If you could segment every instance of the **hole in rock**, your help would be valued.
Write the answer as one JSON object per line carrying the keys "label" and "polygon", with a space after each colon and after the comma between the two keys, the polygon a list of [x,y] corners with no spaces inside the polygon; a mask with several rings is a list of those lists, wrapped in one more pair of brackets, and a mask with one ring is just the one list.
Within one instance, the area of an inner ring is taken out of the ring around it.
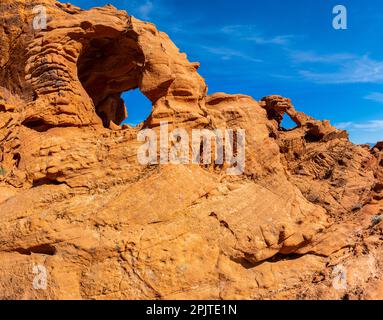
{"label": "hole in rock", "polygon": [[152,103],[139,91],[145,62],[145,57],[133,35],[108,32],[108,37],[91,39],[83,48],[77,64],[79,79],[89,96],[92,100],[97,114],[102,121],[104,127],[109,128],[114,124],[119,125],[125,123],[135,125],[145,120],[151,111]]}
{"label": "hole in rock", "polygon": [[293,121],[289,115],[285,114],[281,123],[280,126],[282,130],[287,130],[285,131],[291,130],[297,127],[296,123]]}
{"label": "hole in rock", "polygon": [[33,188],[45,185],[59,185],[64,184],[56,180],[52,180],[47,178],[40,178],[42,179],[35,180],[33,181],[32,186]]}
{"label": "hole in rock", "polygon": [[121,123],[130,125],[134,127],[143,122],[149,117],[152,111],[152,104],[150,100],[144,95],[143,95],[139,89],[131,90],[122,94],[122,99],[123,99],[128,110],[128,117]]}
{"label": "hole in rock", "polygon": [[52,128],[54,128],[54,126],[45,122],[41,119],[35,119],[31,118],[33,119],[28,119],[23,122],[22,125],[38,132],[45,132]]}
{"label": "hole in rock", "polygon": [[317,134],[317,133],[313,131],[310,131],[306,133],[304,139],[308,142],[320,142],[324,136],[323,134]]}
{"label": "hole in rock", "polygon": [[44,255],[48,255],[52,256],[56,254],[56,248],[53,246],[49,244],[44,244],[40,245],[28,248],[27,249],[21,248],[16,249],[15,251],[23,255],[40,254]]}
{"label": "hole in rock", "polygon": [[17,169],[19,166],[19,164],[21,160],[21,155],[19,153],[15,153],[13,156],[14,164]]}

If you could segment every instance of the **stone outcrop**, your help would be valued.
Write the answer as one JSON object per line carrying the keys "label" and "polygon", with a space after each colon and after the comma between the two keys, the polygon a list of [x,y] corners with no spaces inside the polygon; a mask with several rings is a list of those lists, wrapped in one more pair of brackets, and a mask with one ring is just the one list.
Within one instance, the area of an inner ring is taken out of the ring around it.
{"label": "stone outcrop", "polygon": [[[382,219],[379,218],[383,203],[382,149],[380,144],[372,149],[350,143],[347,132],[335,128],[327,121],[318,121],[296,110],[289,99],[270,95],[259,102],[248,96],[217,93],[208,96],[205,81],[197,72],[199,64],[188,61],[168,37],[152,24],[141,21],[111,6],[86,10],[51,0],[39,1],[47,8],[48,21],[47,30],[33,30],[32,25],[34,1],[3,0],[1,4],[0,95],[0,299],[304,299],[381,298],[383,294],[381,276]],[[243,129],[246,133],[245,173],[238,176],[227,175],[225,165],[139,165],[137,158],[139,129],[153,129],[158,133],[160,122],[167,122],[170,129]],[[138,88],[153,103],[153,110],[148,119],[135,128],[121,124],[130,109],[138,106],[125,105],[121,97],[122,92]],[[33,266],[44,266],[48,277],[45,291],[32,287],[35,276]],[[337,278],[336,269],[347,273],[347,286],[340,288],[333,283]],[[297,126],[289,131],[280,127],[284,116],[290,116]]]}

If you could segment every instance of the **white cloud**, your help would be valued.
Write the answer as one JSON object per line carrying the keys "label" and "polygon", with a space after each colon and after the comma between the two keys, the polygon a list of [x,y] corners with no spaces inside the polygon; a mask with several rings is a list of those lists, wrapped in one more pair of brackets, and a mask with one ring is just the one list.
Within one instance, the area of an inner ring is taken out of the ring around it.
{"label": "white cloud", "polygon": [[238,58],[249,61],[254,62],[263,62],[263,60],[257,59],[242,52],[230,48],[224,47],[201,46],[202,50],[203,49],[209,53],[215,55],[220,56],[222,60],[229,60],[233,58]]}
{"label": "white cloud", "polygon": [[241,36],[248,34],[249,32],[253,32],[256,27],[254,26],[256,25],[243,25],[237,24],[239,25],[228,25],[223,27],[219,30],[221,33],[234,35]]}
{"label": "white cloud", "polygon": [[[338,64],[339,70],[334,72],[321,72],[302,70],[299,72],[305,79],[316,83],[329,84],[356,83],[379,83],[383,82],[383,61],[380,61],[371,59],[367,56],[350,58],[346,58],[346,56],[338,56],[338,59],[332,59],[331,61]],[[320,62],[327,62],[328,58],[326,61],[317,61]]]}
{"label": "white cloud", "polygon": [[[291,39],[297,37],[293,35],[279,35],[271,37],[267,37],[256,31],[256,25],[228,25],[223,27],[219,31],[224,34],[238,37],[238,39],[243,40],[255,42],[256,44],[263,45],[288,45]],[[249,36],[249,34],[253,34],[253,36]]]}
{"label": "white cloud", "polygon": [[348,128],[352,127],[353,123],[354,122],[341,122],[339,123],[334,124],[336,128],[344,130],[350,129]]}
{"label": "white cloud", "polygon": [[150,15],[153,11],[154,9],[154,4],[149,0],[147,0],[144,4],[138,7],[137,12],[138,13],[140,18],[145,19],[150,19]]}
{"label": "white cloud", "polygon": [[357,59],[358,58],[354,55],[345,53],[335,54],[320,54],[310,51],[292,51],[290,55],[292,59],[295,63],[322,63],[335,64],[344,63],[345,61],[349,61],[353,59]]}
{"label": "white cloud", "polygon": [[256,44],[263,45],[287,45],[289,44],[291,39],[295,37],[296,36],[290,35],[279,35],[281,36],[270,37],[272,38],[267,38],[260,36],[255,36],[246,38],[246,40],[250,41],[254,41]]}
{"label": "white cloud", "polygon": [[373,144],[379,141],[383,141],[383,120],[377,119],[379,120],[375,120],[356,122],[343,122],[333,124],[339,129],[343,129],[348,131],[350,136],[351,141],[358,144],[372,143]]}
{"label": "white cloud", "polygon": [[343,122],[335,124],[337,128],[351,131],[358,130],[372,132],[380,131],[383,130],[383,120],[369,120],[371,121],[361,122]]}
{"label": "white cloud", "polygon": [[374,92],[370,94],[365,97],[365,99],[370,100],[381,103],[383,103],[383,93],[375,92]]}

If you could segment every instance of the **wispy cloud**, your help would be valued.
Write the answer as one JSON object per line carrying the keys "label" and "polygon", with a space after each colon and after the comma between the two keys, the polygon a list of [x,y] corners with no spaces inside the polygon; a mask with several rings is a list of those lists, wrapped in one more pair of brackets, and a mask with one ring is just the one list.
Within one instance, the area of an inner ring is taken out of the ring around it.
{"label": "wispy cloud", "polygon": [[324,84],[371,83],[379,83],[383,82],[383,61],[374,60],[366,56],[359,57],[342,55],[337,55],[331,59],[319,60],[315,62],[336,63],[338,64],[338,71],[332,72],[320,72],[308,70],[302,70],[298,73],[307,80],[317,83]]}
{"label": "wispy cloud", "polygon": [[[289,44],[292,39],[296,37],[295,35],[284,35],[270,36],[266,36],[261,32],[259,30],[255,25],[229,25],[222,27],[219,31],[224,34],[229,35],[235,36],[241,40],[250,41],[254,42],[259,45],[280,45],[284,46]],[[250,33],[253,36],[249,36]]]}
{"label": "wispy cloud", "polygon": [[150,15],[153,11],[154,9],[154,5],[152,1],[148,0],[146,2],[137,8],[137,13],[138,13],[140,18],[145,19],[150,19]]}
{"label": "wispy cloud", "polygon": [[256,30],[256,26],[254,25],[244,25],[238,24],[236,25],[226,25],[219,29],[220,32],[226,34],[240,36],[248,35],[250,33],[255,31]]}
{"label": "wispy cloud", "polygon": [[249,61],[254,62],[263,62],[263,60],[255,58],[240,51],[236,50],[226,47],[219,47],[205,46],[201,46],[202,49],[211,54],[219,56],[222,60],[229,60],[233,58],[240,58],[240,59]]}
{"label": "wispy cloud", "polygon": [[285,46],[289,44],[290,44],[291,40],[292,39],[296,37],[293,35],[282,35],[273,37],[269,38],[266,38],[262,36],[256,36],[244,38],[249,41],[253,41],[257,44],[262,45],[278,45]]}
{"label": "wispy cloud", "polygon": [[320,63],[337,64],[357,58],[355,55],[350,54],[346,53],[330,54],[319,54],[315,52],[309,51],[291,51],[290,56],[294,63]]}
{"label": "wispy cloud", "polygon": [[346,130],[349,132],[351,140],[355,143],[361,143],[359,144],[370,143],[375,143],[383,140],[383,120],[379,119],[375,120],[355,122],[343,122],[334,124],[337,128]]}
{"label": "wispy cloud", "polygon": [[335,123],[334,126],[339,129],[346,130],[347,130],[352,127],[354,123],[352,122],[341,122],[339,123]]}
{"label": "wispy cloud", "polygon": [[383,103],[383,93],[375,92],[374,92],[370,94],[366,96],[365,95],[365,99],[381,103]]}
{"label": "wispy cloud", "polygon": [[369,120],[371,121],[361,122],[343,122],[335,124],[337,128],[351,131],[354,130],[359,130],[363,131],[374,132],[383,130],[383,120]]}
{"label": "wispy cloud", "polygon": [[[277,45],[284,46],[288,44],[291,39],[295,37],[294,35],[282,35],[267,37],[257,29],[256,25],[243,25],[239,24],[235,25],[217,26],[210,28],[203,28],[201,20],[191,20],[187,22],[182,21],[172,25],[170,29],[174,34],[181,34],[188,39],[177,39],[177,44],[181,44],[192,52],[197,49],[200,49],[199,53],[202,52],[211,56],[215,59],[226,60],[242,60],[248,62],[258,63],[265,62],[265,59],[254,56],[254,46],[250,45],[252,41],[259,45]],[[191,43],[194,46],[191,48]]]}
{"label": "wispy cloud", "polygon": [[349,132],[351,140],[355,143],[361,144],[370,143],[375,143],[383,140],[383,120],[378,119],[376,120],[363,121],[359,121],[353,122],[354,121],[336,123],[334,124],[337,128],[346,130]]}

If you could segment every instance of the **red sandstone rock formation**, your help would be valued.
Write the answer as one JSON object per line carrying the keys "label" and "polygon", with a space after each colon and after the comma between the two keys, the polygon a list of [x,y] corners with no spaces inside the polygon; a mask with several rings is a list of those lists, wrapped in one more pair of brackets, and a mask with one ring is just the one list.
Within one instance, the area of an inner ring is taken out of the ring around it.
{"label": "red sandstone rock formation", "polygon": [[[299,299],[383,298],[383,283],[381,279],[383,226],[380,217],[383,201],[382,147],[379,143],[373,150],[350,143],[347,133],[295,110],[290,100],[279,96],[267,97],[258,102],[248,96],[219,93],[207,96],[207,86],[197,71],[199,64],[189,62],[168,37],[152,24],[140,21],[111,6],[86,11],[51,0],[40,1],[48,10],[48,28],[37,32],[32,27],[34,1],[3,0],[1,4],[0,49],[0,299],[33,299]],[[167,121],[171,128],[242,129],[246,129],[246,165],[244,175],[227,176],[224,166],[168,165],[141,166],[137,160],[137,132],[143,128],[157,129],[162,121]],[[150,118],[136,128],[120,125],[126,116],[126,108],[120,97],[121,92],[138,88],[154,103]],[[33,286],[33,265],[43,265],[48,273],[47,290],[35,290]],[[337,270],[344,270],[347,282],[345,289],[334,285]],[[281,129],[283,116],[290,116],[298,126],[290,130]]]}

